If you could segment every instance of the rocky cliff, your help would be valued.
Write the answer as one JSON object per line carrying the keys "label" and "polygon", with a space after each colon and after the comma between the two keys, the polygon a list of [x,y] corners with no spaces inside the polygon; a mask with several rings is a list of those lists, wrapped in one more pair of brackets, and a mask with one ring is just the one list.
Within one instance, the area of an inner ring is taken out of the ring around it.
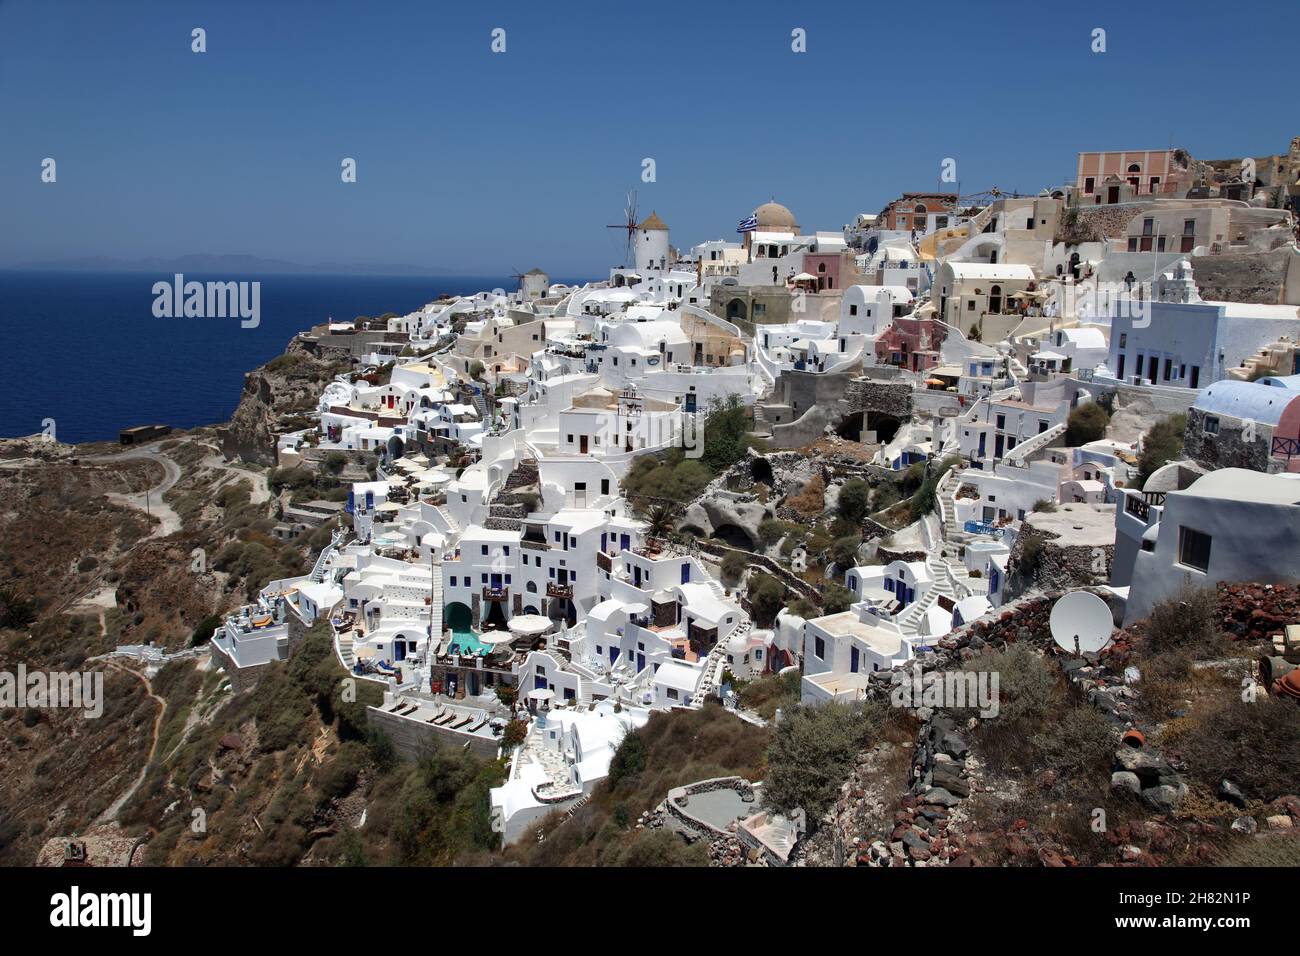
{"label": "rocky cliff", "polygon": [[346,369],[350,363],[320,356],[299,337],[295,337],[280,356],[246,374],[239,404],[228,424],[218,430],[225,456],[265,465],[275,465],[277,435],[312,425],[313,413],[323,387],[335,374]]}

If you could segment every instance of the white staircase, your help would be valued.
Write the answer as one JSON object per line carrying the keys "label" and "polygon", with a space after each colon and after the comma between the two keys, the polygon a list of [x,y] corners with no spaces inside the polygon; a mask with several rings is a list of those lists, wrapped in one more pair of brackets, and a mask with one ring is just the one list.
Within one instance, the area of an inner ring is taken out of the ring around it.
{"label": "white staircase", "polygon": [[316,583],[320,583],[324,581],[326,566],[329,560],[341,545],[345,537],[345,532],[341,530],[335,532],[329,544],[320,553],[310,573],[310,580]]}
{"label": "white staircase", "polygon": [[336,642],[339,659],[347,670],[351,672],[355,662],[352,631],[338,633]]}
{"label": "white staircase", "polygon": [[443,589],[443,575],[441,566],[435,564],[432,569],[431,603],[430,610],[430,650],[434,647],[441,638],[443,631],[443,608],[444,604]]}
{"label": "white staircase", "polygon": [[451,513],[444,505],[439,505],[434,508],[443,518],[446,522],[450,533],[454,534],[458,534],[461,530],[460,526]]}
{"label": "white staircase", "polygon": [[935,495],[939,505],[941,529],[941,536],[944,541],[950,541],[959,530],[957,526],[957,517],[954,496],[956,489],[960,487],[960,475],[962,470],[958,467],[953,467],[945,474],[936,487]]}
{"label": "white staircase", "polygon": [[1025,440],[1006,452],[1003,459],[1005,463],[1020,466],[1025,466],[1027,457],[1047,447],[1054,440],[1065,433],[1068,426],[1064,423],[1060,423]]}
{"label": "white staircase", "polygon": [[947,561],[939,555],[932,554],[926,557],[926,565],[930,572],[933,580],[932,585],[920,599],[906,609],[896,622],[905,633],[918,634],[926,611],[937,603],[940,596],[946,597],[955,603],[969,596],[972,592],[952,570]]}
{"label": "white staircase", "polygon": [[720,638],[711,649],[704,662],[704,674],[691,699],[691,707],[701,707],[708,698],[716,693],[720,685],[726,654],[726,645],[734,636],[747,634],[752,628],[752,622],[746,621],[739,625],[725,640]]}

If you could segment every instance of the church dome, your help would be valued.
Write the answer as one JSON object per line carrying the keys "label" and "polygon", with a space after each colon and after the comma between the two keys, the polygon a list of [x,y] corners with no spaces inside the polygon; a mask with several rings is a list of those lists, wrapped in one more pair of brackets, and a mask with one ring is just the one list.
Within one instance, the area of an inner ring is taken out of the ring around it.
{"label": "church dome", "polygon": [[765,231],[797,231],[798,227],[794,216],[788,208],[778,203],[772,201],[761,205],[754,211],[758,229]]}

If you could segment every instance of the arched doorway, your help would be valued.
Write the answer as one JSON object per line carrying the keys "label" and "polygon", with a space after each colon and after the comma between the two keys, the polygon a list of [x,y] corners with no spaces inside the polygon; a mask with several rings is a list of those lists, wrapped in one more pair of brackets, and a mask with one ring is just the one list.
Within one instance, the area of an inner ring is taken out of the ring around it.
{"label": "arched doorway", "polygon": [[754,482],[764,484],[772,487],[775,483],[773,470],[771,464],[764,458],[755,457],[751,463],[751,477]]}
{"label": "arched doorway", "polygon": [[576,623],[576,607],[571,599],[559,598],[553,598],[548,602],[547,617],[558,624],[562,623],[569,627],[573,627]]}
{"label": "arched doorway", "polygon": [[988,302],[988,312],[991,314],[1000,314],[1002,310],[1003,299],[1001,286],[996,284],[991,287]]}
{"label": "arched doorway", "polygon": [[836,434],[840,437],[850,441],[861,442],[867,413],[860,411],[851,413],[845,416],[836,427]]}
{"label": "arched doorway", "polygon": [[744,300],[739,298],[734,298],[728,301],[726,309],[726,318],[729,320],[739,319],[744,320],[747,318],[747,308]]}
{"label": "arched doorway", "polygon": [[866,430],[875,432],[875,441],[881,444],[886,444],[894,438],[901,425],[900,420],[896,417],[884,413],[870,412]]}
{"label": "arched doorway", "polygon": [[470,608],[462,602],[455,602],[447,605],[444,614],[444,623],[454,634],[472,632],[472,616]]}

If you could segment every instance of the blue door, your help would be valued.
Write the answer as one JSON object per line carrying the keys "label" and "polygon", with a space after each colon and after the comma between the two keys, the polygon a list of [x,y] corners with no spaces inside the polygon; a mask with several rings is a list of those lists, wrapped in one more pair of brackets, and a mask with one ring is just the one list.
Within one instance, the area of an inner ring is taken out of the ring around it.
{"label": "blue door", "polygon": [[681,569],[681,583],[686,584],[690,582],[691,567],[689,562],[683,562]]}
{"label": "blue door", "polygon": [[610,662],[612,666],[617,660],[620,654],[620,649],[617,647],[611,646],[609,650]]}
{"label": "blue door", "polygon": [[540,675],[535,677],[534,685],[535,689],[546,689],[548,686],[548,682],[546,677]]}
{"label": "blue door", "polygon": [[630,546],[630,536],[627,534],[620,534],[620,550],[628,550]]}
{"label": "blue door", "polygon": [[644,654],[638,653],[636,657],[636,666],[638,672],[644,669],[646,664]]}
{"label": "blue door", "polygon": [[859,669],[859,649],[856,647],[851,647],[851,656],[850,669],[852,673],[857,673]]}
{"label": "blue door", "polygon": [[406,652],[406,642],[403,640],[395,640],[393,646],[395,662],[404,660]]}

